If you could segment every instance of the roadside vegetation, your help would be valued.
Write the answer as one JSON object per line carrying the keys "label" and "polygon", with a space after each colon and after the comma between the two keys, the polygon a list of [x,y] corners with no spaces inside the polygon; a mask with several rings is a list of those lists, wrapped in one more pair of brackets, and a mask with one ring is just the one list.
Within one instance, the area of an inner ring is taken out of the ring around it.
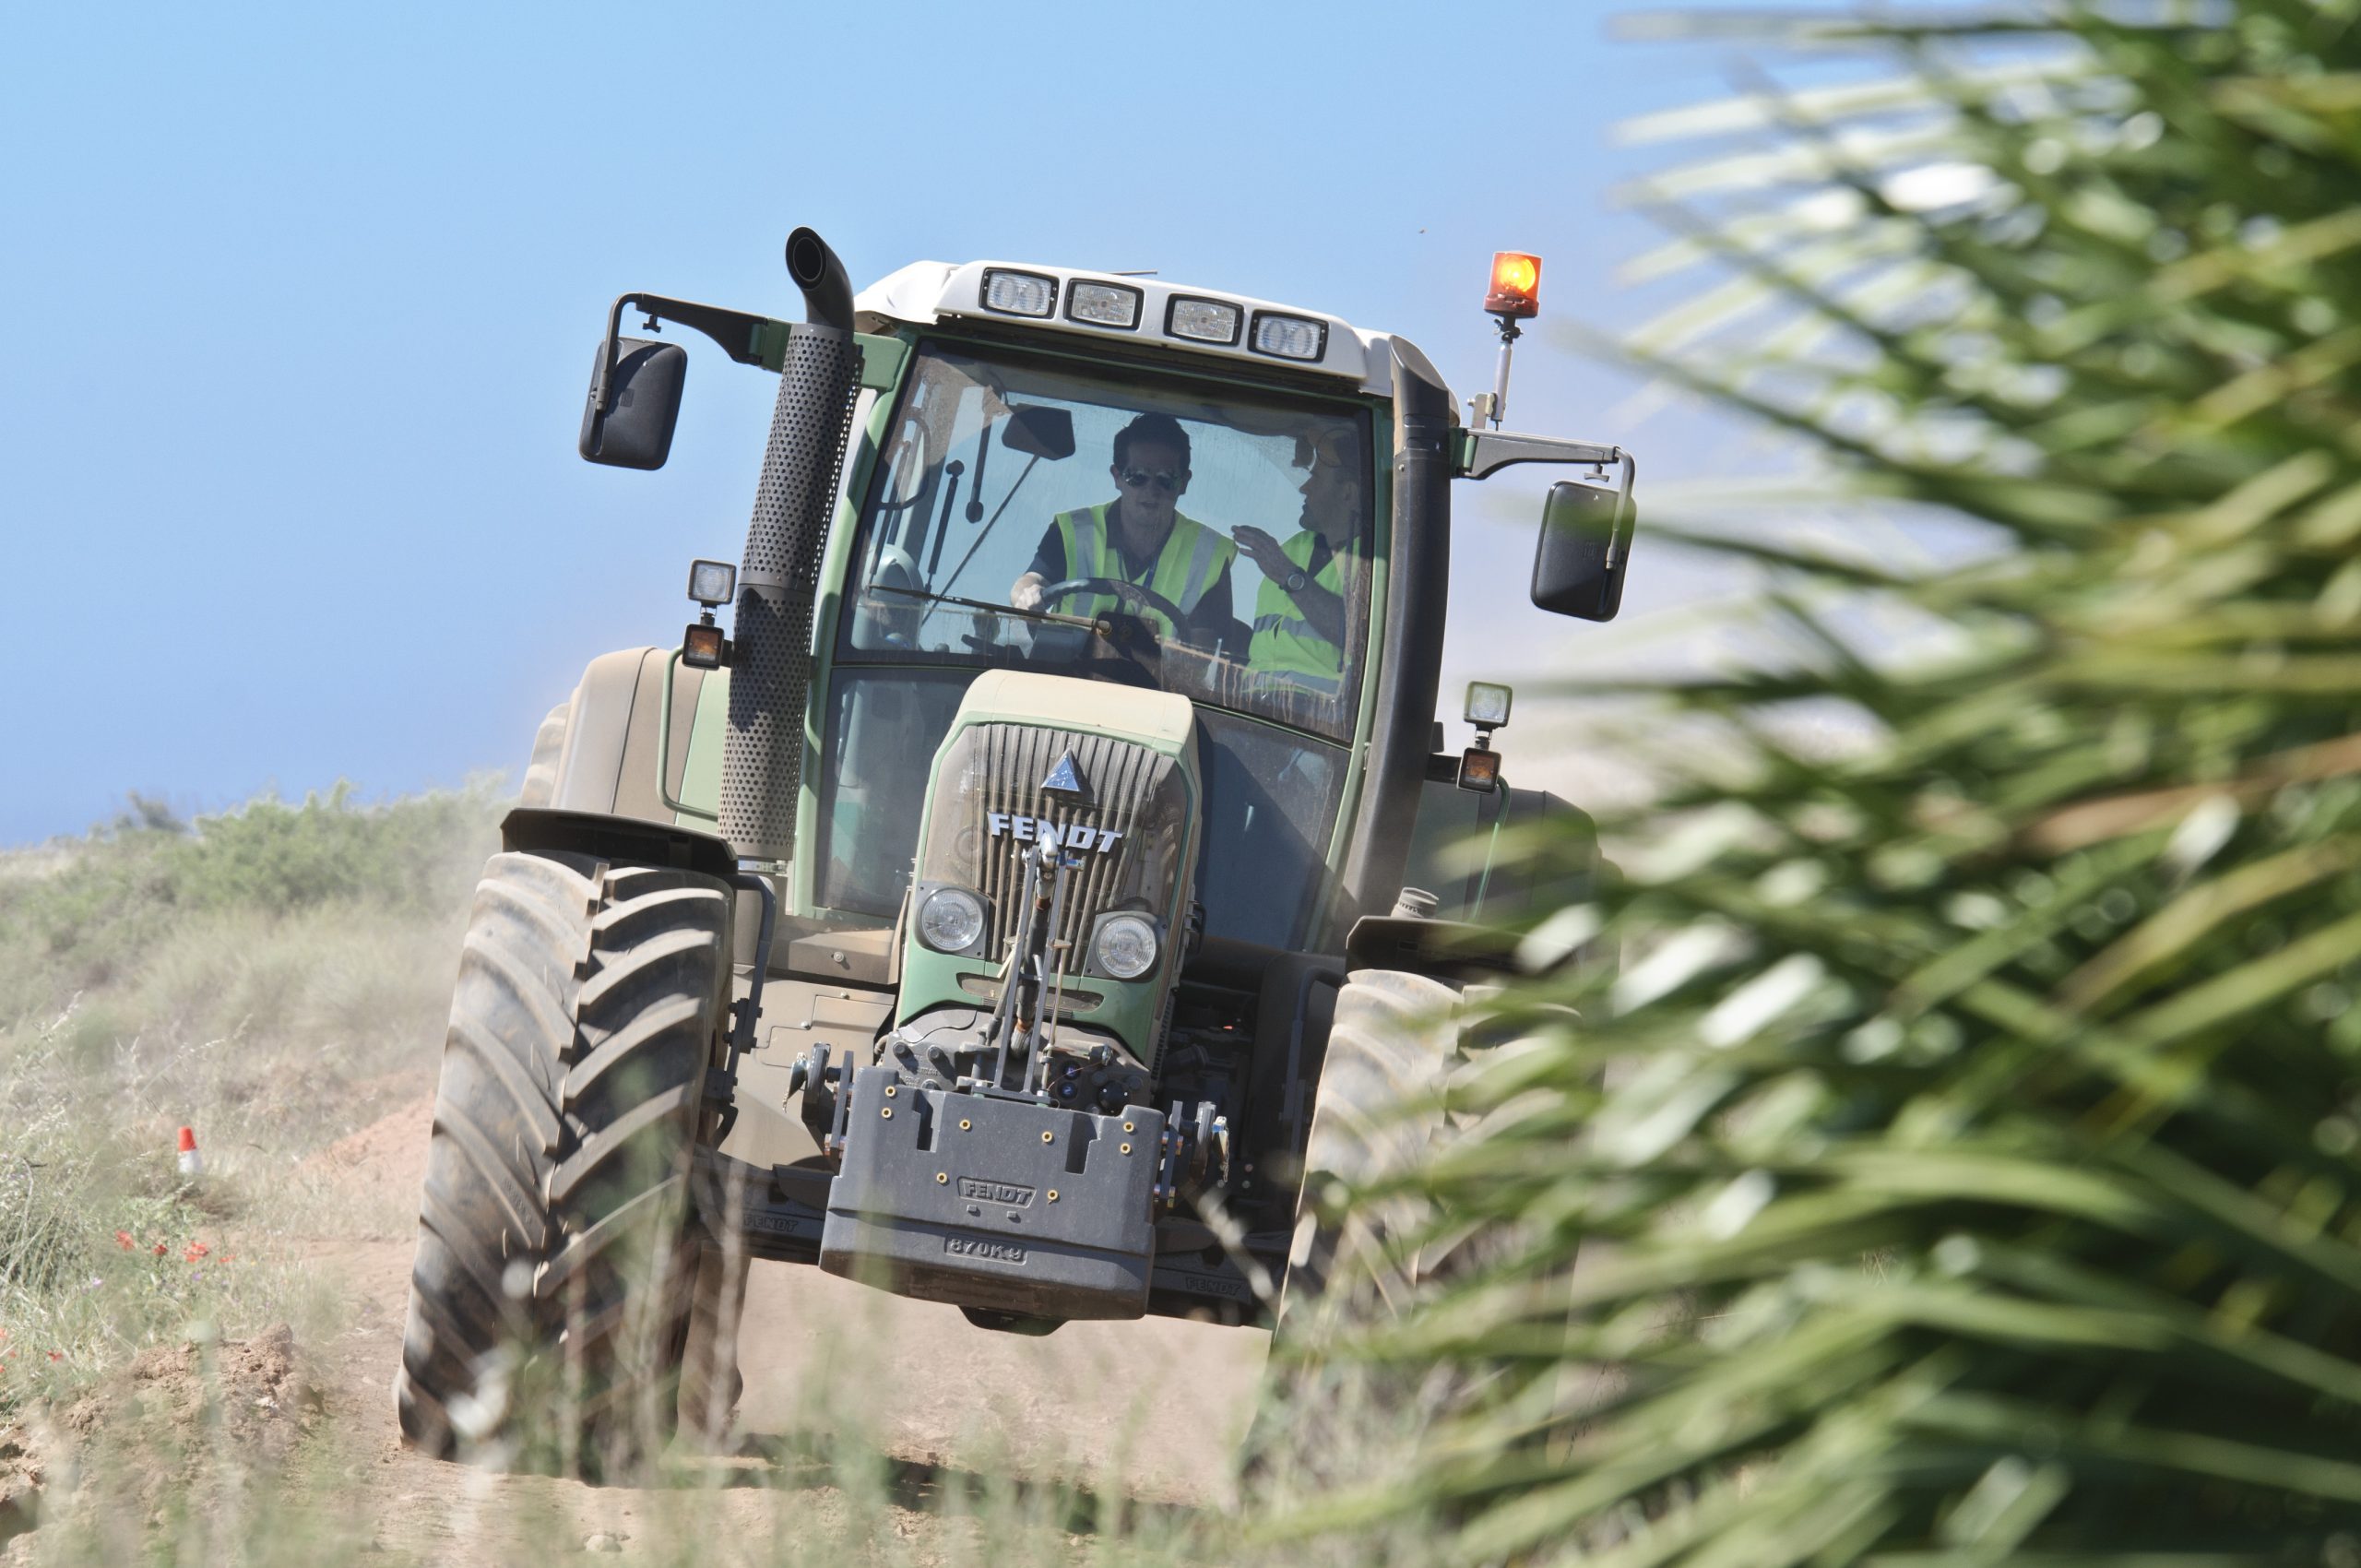
{"label": "roadside vegetation", "polygon": [[[1710,18],[1744,58],[1738,97],[1637,128],[1679,145],[1678,164],[1638,190],[1676,237],[1639,270],[1698,279],[1693,300],[1622,350],[1668,383],[1805,442],[1821,460],[1755,516],[1650,514],[1639,551],[1694,548],[1750,567],[1762,592],[1729,661],[1623,687],[1646,715],[1610,742],[1647,755],[1664,790],[1606,828],[1625,874],[1596,904],[1552,916],[1528,941],[1536,964],[1596,932],[1622,949],[1618,978],[1536,977],[1501,1004],[1525,1042],[1453,1090],[1476,1132],[1436,1158],[1418,1184],[1453,1216],[1520,1239],[1513,1256],[1364,1334],[1365,1357],[1467,1387],[1400,1472],[1299,1508],[1286,1528],[1355,1532],[1382,1518],[1435,1522],[1434,1561],[1678,1564],[2361,1562],[2361,28],[2347,3],[2248,0],[2238,4],[1880,8],[1859,22]],[[1948,547],[1915,564],[1892,548],[1897,517]]]}
{"label": "roadside vegetation", "polygon": [[[185,825],[145,800],[84,837],[0,855],[0,1420],[36,1399],[54,1399],[196,1324],[240,1333],[310,1313],[316,1283],[282,1250],[241,1253],[221,1242],[223,1229],[285,1228],[304,1218],[301,1159],[380,1109],[439,1030],[467,889],[491,844],[499,802],[489,787],[363,807],[346,787],[296,804],[267,798]],[[183,1124],[195,1129],[209,1172],[201,1183],[181,1180],[174,1135]]]}

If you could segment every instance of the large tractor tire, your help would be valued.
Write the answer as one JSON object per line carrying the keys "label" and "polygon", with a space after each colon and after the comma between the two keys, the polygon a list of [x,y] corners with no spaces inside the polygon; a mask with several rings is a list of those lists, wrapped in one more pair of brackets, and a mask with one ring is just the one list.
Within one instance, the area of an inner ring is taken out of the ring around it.
{"label": "large tractor tire", "polygon": [[1428,1220],[1428,1210],[1413,1197],[1401,1194],[1339,1213],[1336,1200],[1345,1193],[1414,1169],[1447,1132],[1442,1110],[1433,1098],[1458,1057],[1460,997],[1454,987],[1425,975],[1366,968],[1353,973],[1340,990],[1306,1146],[1297,1225],[1277,1312],[1282,1332],[1304,1332],[1308,1315],[1397,1313],[1427,1273],[1421,1253],[1408,1242]]}
{"label": "large tractor tire", "polygon": [[572,1473],[611,1473],[633,1467],[670,1437],[701,1259],[687,1201],[689,1169],[704,1117],[704,1087],[728,1004],[730,886],[701,873],[609,863],[585,854],[497,854],[479,885],[463,950],[436,1101],[396,1404],[404,1440],[433,1454]]}
{"label": "large tractor tire", "polygon": [[1407,1466],[1422,1429],[1451,1403],[1456,1390],[1451,1381],[1327,1355],[1337,1336],[1397,1316],[1437,1267],[1430,1206],[1406,1193],[1344,1205],[1344,1196],[1417,1168],[1452,1132],[1437,1093],[1462,1056],[1462,995],[1450,984],[1413,972],[1356,970],[1340,990],[1304,1153],[1304,1174],[1289,1261],[1279,1292],[1273,1351],[1263,1394],[1240,1455],[1243,1481],[1266,1501],[1318,1494]]}

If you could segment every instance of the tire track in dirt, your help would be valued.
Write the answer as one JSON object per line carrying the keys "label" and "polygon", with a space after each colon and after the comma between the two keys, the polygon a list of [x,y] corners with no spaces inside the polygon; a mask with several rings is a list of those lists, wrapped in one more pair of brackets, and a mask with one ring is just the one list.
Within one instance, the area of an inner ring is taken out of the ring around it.
{"label": "tire track in dirt", "polygon": [[[737,1433],[755,1452],[801,1452],[836,1441],[915,1466],[1074,1483],[1106,1494],[1217,1508],[1229,1503],[1231,1458],[1251,1413],[1267,1339],[1261,1332],[1154,1318],[1130,1324],[1073,1324],[1042,1339],[978,1330],[951,1307],[903,1300],[797,1265],[754,1265],[740,1347],[744,1382]],[[398,1359],[413,1241],[408,1234],[314,1239],[305,1250],[349,1305],[348,1327],[304,1356],[330,1418],[320,1460],[358,1492],[347,1518],[369,1523],[356,1545],[452,1563],[504,1563],[603,1537],[625,1554],[686,1526],[713,1539],[754,1543],[847,1526],[848,1499],[834,1486],[769,1460],[719,1461],[711,1490],[602,1488],[545,1477],[503,1476],[426,1458],[398,1445],[390,1391]],[[415,1194],[422,1177],[433,1112],[430,1094],[323,1150],[314,1164],[337,1185],[382,1207],[386,1194]],[[962,1524],[892,1500],[881,1527],[928,1559],[927,1541]]]}

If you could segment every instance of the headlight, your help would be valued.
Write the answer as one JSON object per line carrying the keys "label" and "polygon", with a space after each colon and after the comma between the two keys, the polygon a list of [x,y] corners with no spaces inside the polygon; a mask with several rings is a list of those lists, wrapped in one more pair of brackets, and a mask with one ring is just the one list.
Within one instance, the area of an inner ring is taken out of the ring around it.
{"label": "headlight", "polygon": [[1153,922],[1140,915],[1125,913],[1105,919],[1094,937],[1093,958],[1098,969],[1114,978],[1126,980],[1136,980],[1154,968],[1157,956],[1157,935]]}
{"label": "headlight", "polygon": [[929,893],[919,907],[917,922],[919,933],[928,946],[941,952],[954,954],[968,952],[982,934],[986,913],[981,899],[972,892],[958,887],[939,887]]}

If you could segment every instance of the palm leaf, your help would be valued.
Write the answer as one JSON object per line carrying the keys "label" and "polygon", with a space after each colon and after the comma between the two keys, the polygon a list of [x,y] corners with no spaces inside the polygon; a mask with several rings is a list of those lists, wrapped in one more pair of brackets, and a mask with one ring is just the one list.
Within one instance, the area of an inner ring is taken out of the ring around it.
{"label": "palm leaf", "polygon": [[[1367,1201],[1423,1197],[1443,1229],[1493,1226],[1509,1244],[1351,1347],[1372,1366],[1454,1368],[1463,1395],[1426,1434],[1415,1469],[1301,1501],[1271,1527],[1300,1534],[1413,1516],[1442,1524],[1453,1560],[1644,1564],[2361,1562],[2361,8],[2344,0],[2227,0],[2206,6],[2056,5],[1806,18],[1759,12],[1642,26],[1745,42],[1758,60],[1737,97],[1641,123],[1634,137],[1690,152],[1630,192],[1670,233],[1634,273],[1694,283],[1689,303],[1606,351],[1802,443],[1869,533],[1906,510],[1983,529],[1976,559],[1915,568],[1888,550],[1792,536],[1727,508],[1671,517],[1656,536],[1740,563],[1765,586],[1742,666],[1624,678],[1610,688],[1643,707],[1613,737],[1661,788],[1605,828],[1625,873],[1546,928],[1619,945],[1625,968],[1539,972],[1499,999],[1497,1031],[1521,1040],[1448,1088],[1468,1134]],[[1847,744],[1799,743],[1799,711],[1845,714]]]}

